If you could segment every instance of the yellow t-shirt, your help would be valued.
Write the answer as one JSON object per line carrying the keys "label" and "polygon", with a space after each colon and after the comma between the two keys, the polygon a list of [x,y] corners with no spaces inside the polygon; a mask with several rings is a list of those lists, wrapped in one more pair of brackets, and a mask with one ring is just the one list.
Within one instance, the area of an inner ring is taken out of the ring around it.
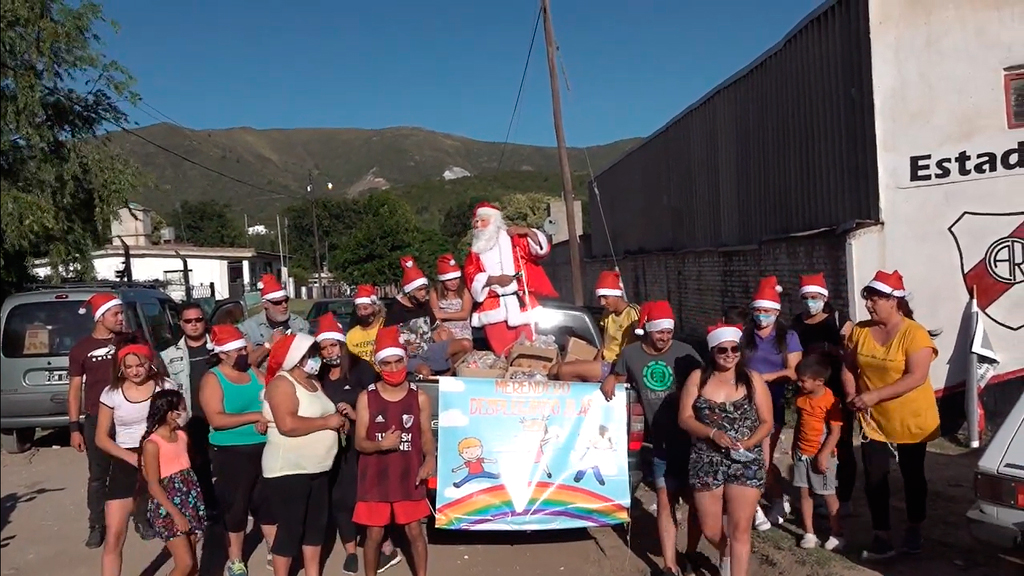
{"label": "yellow t-shirt", "polygon": [[[859,373],[857,380],[858,391],[874,390],[893,384],[905,374],[907,356],[926,348],[931,349],[936,356],[938,351],[925,328],[915,321],[907,319],[891,342],[885,346],[880,345],[870,334],[868,321],[856,324],[847,339],[847,346],[855,354]],[[870,425],[864,429],[865,435],[874,440],[896,443],[915,443],[934,440],[939,436],[939,412],[929,377],[923,384],[901,397],[878,403],[870,409],[871,419],[878,429],[874,431]]]}
{"label": "yellow t-shirt", "polygon": [[364,327],[357,325],[350,329],[346,336],[346,345],[349,351],[370,363],[374,364],[373,359],[376,335],[383,322],[383,318],[379,318],[378,320],[368,327]]}
{"label": "yellow t-shirt", "polygon": [[624,346],[636,340],[635,330],[639,317],[639,310],[635,304],[629,304],[619,315],[606,312],[600,322],[603,332],[603,338],[602,359],[607,362],[615,362]]}

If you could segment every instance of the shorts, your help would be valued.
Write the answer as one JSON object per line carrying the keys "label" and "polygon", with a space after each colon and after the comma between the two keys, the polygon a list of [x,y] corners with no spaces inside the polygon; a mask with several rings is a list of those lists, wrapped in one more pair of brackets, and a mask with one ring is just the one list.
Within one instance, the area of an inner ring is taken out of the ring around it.
{"label": "shorts", "polygon": [[715,490],[727,484],[764,490],[767,477],[762,446],[758,445],[749,450],[756,457],[751,461],[736,461],[731,458],[730,454],[708,444],[708,440],[694,445],[689,466],[689,482],[695,493]]}
{"label": "shorts", "polygon": [[357,502],[353,514],[353,521],[357,524],[369,527],[385,527],[393,523],[399,525],[408,525],[419,521],[431,515],[431,509],[426,499],[412,501],[384,502]]}
{"label": "shorts", "polygon": [[[140,469],[117,457],[111,457],[111,464],[107,481],[107,488],[106,501],[132,499],[140,495],[142,487],[142,481]],[[130,449],[135,453],[139,453],[140,449]]]}
{"label": "shorts", "polygon": [[679,495],[679,490],[688,491],[689,444],[684,449],[680,449],[678,455],[674,454],[670,455],[666,450],[655,449],[655,452],[650,462],[650,476],[656,489],[665,489],[672,494]]}
{"label": "shorts", "polygon": [[447,372],[451,369],[451,364],[448,355],[448,341],[434,342],[427,345],[420,354],[410,356],[408,363],[409,370],[415,371],[418,366],[425,365],[435,374]]}
{"label": "shorts", "polygon": [[768,384],[772,401],[773,415],[774,431],[779,432],[784,428],[786,419],[786,408],[785,404],[786,384],[774,384]]}
{"label": "shorts", "polygon": [[814,494],[821,495],[832,495],[836,493],[837,483],[837,460],[834,456],[831,460],[825,474],[816,473],[813,462],[814,458],[801,454],[795,459],[792,483],[794,487],[807,488]]}
{"label": "shorts", "polygon": [[329,472],[307,474],[293,474],[264,479],[266,491],[273,495],[269,500],[278,527],[271,548],[271,553],[276,556],[295,558],[303,547],[313,547],[322,546],[326,540],[330,499]]}
{"label": "shorts", "polygon": [[604,382],[610,374],[613,367],[613,362],[601,361],[601,374],[598,382]]}

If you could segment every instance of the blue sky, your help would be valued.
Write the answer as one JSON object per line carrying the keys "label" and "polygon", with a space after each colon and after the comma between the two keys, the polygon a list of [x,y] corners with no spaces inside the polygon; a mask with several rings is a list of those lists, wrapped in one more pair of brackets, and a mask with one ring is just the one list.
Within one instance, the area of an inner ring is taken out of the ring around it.
{"label": "blue sky", "polygon": [[[492,141],[503,141],[512,111],[538,3],[533,0],[450,0],[440,3],[409,0],[272,2],[267,0],[178,0],[174,2],[105,1],[105,13],[123,27],[118,35],[106,34],[105,52],[131,69],[144,100],[178,122],[193,128],[380,127],[410,125]],[[562,95],[568,145],[592,145],[653,132],[689,104],[775,43],[820,0],[552,0],[552,16],[571,91]],[[554,142],[543,33],[540,29],[511,141],[551,146]],[[132,109],[132,119],[142,125],[154,123],[152,116]]]}

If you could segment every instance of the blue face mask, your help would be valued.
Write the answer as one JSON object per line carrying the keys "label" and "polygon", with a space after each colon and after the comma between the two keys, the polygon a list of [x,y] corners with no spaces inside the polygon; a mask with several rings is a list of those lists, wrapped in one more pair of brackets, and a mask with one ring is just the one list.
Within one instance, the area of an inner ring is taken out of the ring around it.
{"label": "blue face mask", "polygon": [[818,314],[823,311],[824,304],[824,300],[816,299],[804,299],[803,302],[805,308],[809,315],[813,316]]}
{"label": "blue face mask", "polygon": [[775,321],[777,316],[778,315],[769,313],[770,314],[754,314],[753,317],[755,323],[758,328],[765,328],[772,325]]}

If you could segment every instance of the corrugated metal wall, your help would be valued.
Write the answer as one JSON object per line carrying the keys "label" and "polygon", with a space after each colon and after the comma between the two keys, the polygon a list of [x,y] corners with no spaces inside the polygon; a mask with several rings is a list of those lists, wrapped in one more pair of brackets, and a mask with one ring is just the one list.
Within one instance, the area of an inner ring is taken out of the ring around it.
{"label": "corrugated metal wall", "polygon": [[[855,220],[879,220],[878,177],[874,130],[867,0],[838,0],[816,9],[787,37],[744,70],[733,76],[595,178],[617,255],[704,248],[753,245],[768,239],[839,225]],[[592,186],[590,212],[594,257],[610,255]]]}

